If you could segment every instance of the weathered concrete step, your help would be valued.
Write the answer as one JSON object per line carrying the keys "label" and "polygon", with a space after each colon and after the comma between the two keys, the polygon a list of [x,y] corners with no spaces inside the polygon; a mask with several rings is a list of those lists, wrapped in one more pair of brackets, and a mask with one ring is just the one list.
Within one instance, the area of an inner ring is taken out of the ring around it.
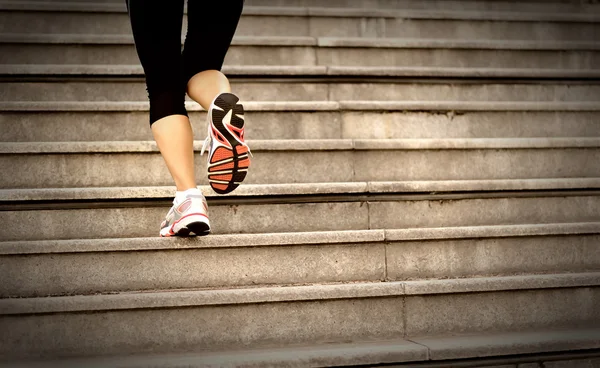
{"label": "weathered concrete step", "polygon": [[[439,79],[419,78],[410,79],[388,78],[349,80],[330,79],[318,77],[294,79],[290,78],[255,78],[232,79],[232,89],[245,101],[343,101],[347,100],[406,101],[424,102],[439,101],[485,101],[564,102],[575,103],[600,101],[600,84],[596,81],[546,81],[542,83],[533,83],[529,81],[512,81]],[[143,79],[122,78],[118,79],[96,78],[91,79],[61,78],[50,80],[44,78],[27,81],[19,80],[2,80],[0,91],[0,102],[97,102],[148,101],[147,93]]]}
{"label": "weathered concrete step", "polygon": [[0,363],[1,368],[115,368],[119,367],[142,368],[157,366],[168,368],[178,368],[183,366],[191,368],[222,367],[245,367],[249,365],[264,367],[345,367],[355,365],[361,365],[403,363],[434,363],[440,367],[476,367],[472,364],[478,364],[478,368],[489,367],[518,368],[543,366],[549,368],[584,367],[595,367],[600,361],[597,357],[598,339],[600,332],[596,329],[561,330],[522,331],[515,333],[472,334],[464,336],[454,336],[430,338],[418,338],[336,344],[306,345],[293,347],[235,350],[216,352],[198,352],[182,354],[123,356],[35,361],[14,361],[5,365]]}
{"label": "weathered concrete step", "polygon": [[[491,11],[439,10],[435,8],[424,10],[405,9],[401,10],[382,9],[279,7],[258,7],[246,6],[236,32],[237,36],[282,36],[345,37],[383,37],[485,39],[580,40],[593,40],[600,30],[600,16],[593,13],[568,13],[546,12],[532,13],[509,11]],[[50,3],[40,9],[39,3],[25,2],[15,3],[0,2],[0,33],[45,34],[131,34],[131,25],[124,6],[112,13],[102,9],[95,10],[93,3],[88,10],[75,3]],[[183,18],[183,30],[187,29],[187,17]]]}
{"label": "weathered concrete step", "polygon": [[[600,103],[529,102],[423,101],[369,102],[347,101],[302,101],[274,102],[245,102],[246,137],[253,139],[320,139],[455,138],[563,137],[600,137]],[[148,103],[144,102],[41,102],[0,102],[0,142],[105,141],[133,141],[153,139],[148,124]],[[206,115],[196,103],[187,103],[187,108],[194,131],[201,137],[206,130]]]}
{"label": "weathered concrete step", "polygon": [[[600,69],[585,69],[513,68],[459,67],[432,67],[410,66],[405,67],[391,66],[387,67],[367,66],[305,66],[283,65],[276,66],[254,65],[228,65],[223,67],[223,72],[230,77],[236,78],[259,77],[263,79],[274,78],[298,78],[303,77],[342,80],[349,77],[366,79],[387,77],[406,78],[450,78],[473,79],[508,79],[531,80],[545,79],[558,80],[600,79]],[[48,64],[2,64],[0,68],[0,76],[5,80],[12,80],[20,78],[24,80],[37,80],[61,78],[65,79],[72,78],[145,78],[141,65],[111,65],[75,64],[64,65]]]}
{"label": "weathered concrete step", "polygon": [[[600,239],[600,223],[568,223],[564,224],[520,225],[382,230],[345,231],[239,235],[215,235],[194,239],[151,238],[0,242],[0,276],[4,280],[0,287],[0,297],[33,297],[152,290],[164,290],[198,288],[228,288],[244,286],[278,284],[302,284],[367,281],[396,281],[420,279],[600,271],[600,253],[596,247]],[[474,261],[473,255],[486,255]]]}
{"label": "weathered concrete step", "polygon": [[[369,10],[383,8],[390,11],[397,10],[403,11],[420,10],[424,11],[434,9],[449,11],[463,10],[478,11],[485,13],[500,11],[545,13],[544,12],[579,14],[585,14],[594,13],[599,7],[592,2],[584,2],[577,0],[520,1],[516,2],[501,0],[488,1],[458,0],[447,1],[433,0],[420,1],[414,0],[336,0],[325,2],[314,0],[247,0],[244,8],[261,7],[278,7],[280,12],[295,12],[300,8],[314,8],[328,10]],[[68,6],[71,11],[122,12],[126,8],[120,0],[71,0],[60,2],[53,0],[24,1],[20,0],[2,0],[3,9],[24,9],[24,4],[33,3],[36,9],[43,11],[52,11]]]}
{"label": "weathered concrete step", "polygon": [[[253,187],[224,197],[212,195],[208,198],[211,223],[215,234],[257,233],[451,227],[464,226],[593,222],[600,221],[600,200],[598,179],[554,179],[546,180],[449,182],[367,183],[334,183]],[[160,224],[172,204],[173,188],[109,188],[85,190],[4,190],[0,215],[0,220],[12,224],[3,231],[1,241],[60,239],[146,237],[157,237]]]}
{"label": "weathered concrete step", "polygon": [[[600,296],[600,273],[577,273],[534,276],[523,276],[331,285],[144,293],[44,298],[16,298],[0,300],[0,320],[6,331],[1,337],[0,351],[4,359],[132,354],[205,351],[299,344],[338,343],[350,341],[384,340],[455,334],[513,332],[546,329],[591,329],[600,326],[600,311],[597,307]],[[524,308],[536,313],[522,313]],[[61,334],[55,333],[59,325]]]}
{"label": "weathered concrete step", "polygon": [[[506,179],[600,177],[600,138],[484,138],[478,139],[398,139],[278,140],[248,141],[254,155],[246,183],[252,184],[372,181]],[[150,141],[122,142],[21,142],[0,144],[0,188],[139,186],[171,185],[172,179],[154,142]],[[198,154],[203,142],[196,141],[196,176],[202,184],[206,184],[206,159]]]}
{"label": "weathered concrete step", "polygon": [[[491,40],[433,39],[366,38],[300,37],[264,37],[240,36],[235,38],[225,60],[226,65],[329,65],[352,66],[403,66],[452,67],[541,68],[580,69],[597,69],[599,64],[600,43],[593,41],[562,41]],[[44,54],[43,64],[84,64],[137,65],[139,61],[131,36],[115,35],[52,35],[2,34],[0,38],[0,64],[40,64],[39,55]]]}

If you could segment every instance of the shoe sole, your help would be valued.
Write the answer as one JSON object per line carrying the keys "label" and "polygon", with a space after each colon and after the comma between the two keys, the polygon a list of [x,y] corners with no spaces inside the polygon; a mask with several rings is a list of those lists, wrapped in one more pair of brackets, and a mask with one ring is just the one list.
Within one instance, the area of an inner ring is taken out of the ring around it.
{"label": "shoe sole", "polygon": [[[204,236],[210,234],[210,226],[207,220],[201,215],[192,215],[187,218],[185,222],[176,223],[172,225],[167,233],[165,234],[161,231],[160,235],[163,237],[168,237],[177,236],[181,237]],[[178,225],[182,226],[176,231],[172,231]]]}
{"label": "shoe sole", "polygon": [[209,158],[208,176],[209,184],[216,193],[221,194],[226,194],[236,189],[245,178],[250,164],[249,152],[246,144],[241,144],[231,133],[226,127],[223,121],[228,114],[230,114],[230,121],[233,126],[239,128],[243,127],[244,120],[238,116],[243,116],[244,110],[242,105],[238,103],[239,98],[233,94],[229,93],[222,93],[215,99],[214,103],[219,109],[212,107],[209,112],[212,123],[214,127],[220,134],[223,138],[227,140],[232,148],[218,146]]}

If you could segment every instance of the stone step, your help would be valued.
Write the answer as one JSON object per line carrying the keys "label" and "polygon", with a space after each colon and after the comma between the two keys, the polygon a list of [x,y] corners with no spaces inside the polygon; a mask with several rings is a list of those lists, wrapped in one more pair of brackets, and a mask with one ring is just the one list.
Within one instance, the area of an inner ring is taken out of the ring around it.
{"label": "stone step", "polygon": [[[481,40],[445,39],[371,38],[299,37],[269,37],[237,36],[234,40],[225,60],[226,65],[301,65],[386,66],[464,67],[519,68],[598,69],[600,43],[595,41]],[[139,63],[131,35],[102,35],[2,34],[0,38],[0,64],[38,64],[43,54],[43,64],[84,64],[135,65]]]}
{"label": "stone step", "polygon": [[[362,102],[354,101],[296,101],[278,102],[259,101],[245,103],[246,137],[254,139],[362,139],[436,138],[587,137],[600,137],[600,104],[596,102],[586,103],[543,102],[429,101]],[[148,102],[81,102],[77,103],[55,102],[0,102],[0,142],[114,141],[127,141],[152,140],[152,135],[148,125]],[[206,113],[195,103],[187,103],[187,108],[194,130],[200,140],[206,130]]]}
{"label": "stone step", "polygon": [[19,297],[34,297],[157,290],[224,288],[261,285],[304,284],[367,281],[399,281],[425,279],[599,271],[600,267],[600,253],[596,247],[600,238],[600,223],[567,223],[561,224],[485,226],[388,230],[367,230],[237,235],[214,235],[193,239],[172,238],[90,239],[0,242],[0,275],[4,281],[0,286],[0,298]]}
{"label": "stone step", "polygon": [[[600,17],[593,13],[575,13],[504,11],[442,10],[434,8],[421,10],[409,9],[381,9],[302,7],[264,7],[246,6],[236,32],[237,36],[270,36],[357,37],[451,38],[456,39],[481,39],[582,40],[593,40],[600,30]],[[0,2],[0,33],[45,34],[131,34],[131,27],[125,5],[121,3],[111,11],[98,4],[90,4],[87,9],[76,3],[49,3],[41,6],[38,2]],[[183,18],[183,30],[187,30],[187,17]]]}
{"label": "stone step", "polygon": [[[265,78],[256,77],[232,78],[232,89],[244,101],[341,101],[349,100],[430,102],[435,101],[485,101],[564,102],[575,103],[600,101],[600,84],[595,80],[547,81],[535,83],[521,80],[485,80],[465,78],[397,78],[393,77],[348,79],[328,78],[317,76],[302,78]],[[1,84],[0,93],[0,102],[44,102],[47,109],[50,102],[123,102],[148,101],[145,84],[142,78],[67,78],[4,79]]]}
{"label": "stone step", "polygon": [[[333,0],[326,2],[315,0],[247,0],[244,8],[259,7],[276,7],[284,11],[294,11],[298,7],[303,8],[348,9],[375,9],[384,8],[384,10],[428,10],[435,9],[447,11],[463,10],[489,12],[500,11],[525,12],[542,12],[582,14],[594,14],[598,9],[598,5],[590,1],[572,0],[532,0],[515,2],[506,0],[489,0],[485,1],[475,0],[370,0]],[[23,3],[32,3],[35,8],[41,11],[52,11],[67,6],[73,11],[120,12],[125,8],[121,0],[68,0],[64,1],[48,0],[27,1],[19,0],[2,0],[3,9],[23,9]]]}
{"label": "stone step", "polygon": [[[243,186],[229,196],[215,196],[206,187],[213,233],[222,234],[393,229],[499,225],[593,222],[600,221],[599,178],[580,178],[574,179],[501,180],[429,182],[383,182],[296,184]],[[9,241],[98,238],[153,237],[158,235],[159,226],[172,203],[174,187],[162,188],[103,188],[2,190],[0,220],[12,224],[3,231],[0,240]]]}
{"label": "stone step", "polygon": [[[597,307],[600,296],[600,273],[563,274],[392,282],[381,283],[369,282],[344,284],[247,288],[220,290],[197,290],[170,292],[123,293],[104,295],[34,298],[12,298],[0,300],[0,317],[5,333],[0,336],[0,353],[3,359],[117,355],[126,354],[157,354],[313,344],[372,340],[386,340],[432,336],[510,332],[549,329],[591,329],[600,327],[600,311]],[[594,335],[596,348],[599,334],[595,329]]]}
{"label": "stone step", "polygon": [[597,354],[599,330],[595,329],[523,331],[510,333],[474,334],[459,336],[431,337],[337,344],[307,345],[283,348],[271,348],[214,352],[198,352],[183,354],[145,355],[35,361],[13,361],[5,365],[0,363],[1,368],[97,368],[118,367],[145,368],[151,366],[158,366],[166,368],[179,368],[183,366],[191,368],[210,367],[246,367],[251,364],[258,367],[345,367],[353,365],[362,365],[404,363],[432,363],[439,367],[468,367],[507,368],[543,367],[550,368],[585,367],[596,367],[600,362]]}
{"label": "stone step", "polygon": [[[364,79],[392,77],[401,78],[450,78],[473,79],[508,79],[531,80],[547,79],[556,80],[600,79],[600,69],[559,69],[539,68],[535,69],[527,68],[498,68],[448,67],[423,67],[419,66],[403,67],[391,66],[387,67],[351,66],[305,66],[283,65],[275,66],[253,65],[227,65],[222,68],[224,73],[233,78],[303,78],[342,79],[351,77]],[[20,78],[24,80],[37,80],[63,78],[144,78],[142,65],[104,65],[82,64],[57,65],[53,64],[1,64],[0,69],[0,77],[5,80],[14,80]]]}
{"label": "stone step", "polygon": [[[600,138],[476,138],[470,139],[381,139],[278,140],[248,141],[254,155],[245,184],[253,184],[340,182],[370,181],[506,179],[600,177]],[[151,141],[125,142],[31,142],[1,143],[0,148],[0,171],[4,173],[0,181],[0,188],[86,187],[151,186],[172,184],[172,180],[155,143]],[[199,156],[199,151],[203,142],[197,141],[195,145],[196,153],[196,176],[202,184],[206,184],[206,158]]]}

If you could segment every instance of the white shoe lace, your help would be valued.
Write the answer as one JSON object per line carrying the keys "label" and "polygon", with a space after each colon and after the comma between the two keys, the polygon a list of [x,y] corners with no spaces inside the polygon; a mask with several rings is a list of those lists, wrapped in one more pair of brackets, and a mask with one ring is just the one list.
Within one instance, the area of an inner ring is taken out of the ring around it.
{"label": "white shoe lace", "polygon": [[209,146],[210,142],[211,142],[211,138],[210,133],[205,139],[202,146],[200,155],[202,156]]}
{"label": "white shoe lace", "polygon": [[[208,152],[208,149],[212,140],[212,138],[210,134],[208,134],[208,135],[205,139],[202,146],[200,155],[202,156],[205,153],[203,152]],[[251,151],[249,146],[246,144],[245,144],[248,150],[248,154],[252,157],[253,157],[253,155]]]}

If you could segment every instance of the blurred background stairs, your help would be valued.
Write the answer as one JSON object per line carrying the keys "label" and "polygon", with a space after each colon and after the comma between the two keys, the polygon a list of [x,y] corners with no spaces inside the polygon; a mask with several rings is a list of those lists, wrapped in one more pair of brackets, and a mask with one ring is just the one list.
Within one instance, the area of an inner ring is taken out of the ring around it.
{"label": "blurred background stairs", "polygon": [[[158,239],[159,225],[171,205],[174,187],[148,128],[148,106],[142,70],[136,55],[124,1],[0,1],[0,222],[0,365],[10,367],[353,366],[500,367],[600,367],[600,37],[600,5],[594,1],[408,0],[248,0],[224,69],[246,106],[247,134],[255,157],[245,184],[227,196],[215,195],[206,184],[205,158],[197,155],[197,172],[210,207],[213,236],[188,239]],[[199,149],[205,136],[205,112],[195,103],[187,102]]]}

